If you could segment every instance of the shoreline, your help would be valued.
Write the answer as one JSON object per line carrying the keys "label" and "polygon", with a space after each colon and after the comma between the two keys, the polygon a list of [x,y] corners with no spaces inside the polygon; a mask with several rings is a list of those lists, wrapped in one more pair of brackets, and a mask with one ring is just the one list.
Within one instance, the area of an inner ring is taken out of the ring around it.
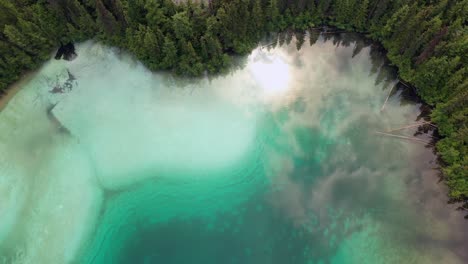
{"label": "shoreline", "polygon": [[[326,26],[324,27],[313,28],[304,31],[306,35],[311,33],[313,31],[317,32],[319,36],[323,36],[325,34],[332,35],[351,34],[355,34],[368,41],[371,45],[375,46],[384,58],[384,63],[385,65],[396,68],[396,78],[400,84],[400,86],[405,86],[411,94],[411,98],[418,101],[424,106],[432,110],[434,107],[428,104],[417,91],[418,91],[417,87],[403,79],[398,72],[399,69],[397,65],[393,64],[392,60],[388,56],[388,52],[381,42],[368,35],[367,32],[351,31],[338,31],[328,32],[328,30],[346,30],[335,26]],[[23,86],[33,78],[40,68],[39,66],[37,69],[28,71],[20,76],[18,80],[4,89],[4,94],[0,95],[0,112],[4,110],[13,97],[20,91]],[[442,170],[444,166],[440,161],[441,160],[440,153],[437,151],[436,146],[437,142],[446,136],[438,136],[440,137],[431,139],[432,147],[438,157],[439,162],[437,164],[438,169]],[[460,209],[467,202],[463,200],[454,200],[455,204],[460,204]],[[256,48],[264,48],[262,41],[258,41]],[[448,191],[447,194],[447,200],[451,202],[451,198]],[[238,66],[233,63],[229,68],[234,68]],[[161,70],[154,71],[150,70],[152,72],[161,72]],[[136,59],[142,62],[142,64],[146,66],[143,61]],[[278,36],[276,36],[276,41],[278,42]],[[425,119],[425,121],[431,121],[429,118],[429,120]],[[199,78],[200,76],[194,77]],[[295,32],[294,30],[290,32]],[[286,30],[282,32],[288,31]],[[53,56],[49,59],[53,58]]]}
{"label": "shoreline", "polygon": [[0,112],[4,110],[13,97],[22,89],[24,85],[32,79],[37,71],[31,71],[24,73],[17,81],[11,84],[2,91],[3,93],[0,97]]}

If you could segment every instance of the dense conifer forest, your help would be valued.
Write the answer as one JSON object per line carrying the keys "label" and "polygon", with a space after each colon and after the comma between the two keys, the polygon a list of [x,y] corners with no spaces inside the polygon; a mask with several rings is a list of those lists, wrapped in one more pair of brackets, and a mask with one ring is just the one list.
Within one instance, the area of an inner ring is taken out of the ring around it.
{"label": "dense conifer forest", "polygon": [[[232,55],[247,54],[258,45],[259,41],[278,32],[294,32],[301,43],[304,39],[304,31],[318,29],[326,25],[348,31],[360,32],[381,43],[386,50],[389,60],[398,67],[400,79],[414,87],[425,102],[434,108],[431,116],[442,138],[437,144],[437,150],[442,160],[444,177],[450,189],[449,195],[453,201],[465,201],[465,208],[468,208],[468,125],[468,66],[468,36],[467,32],[468,0],[245,0],[215,0],[197,4],[193,3],[177,4],[170,0],[0,0],[0,93],[29,70],[33,70],[50,57],[57,48],[68,43],[94,39],[130,51],[151,70],[170,70],[182,75],[197,76],[207,72],[213,74],[223,72],[231,65]],[[310,34],[311,42],[317,39],[318,34]]]}

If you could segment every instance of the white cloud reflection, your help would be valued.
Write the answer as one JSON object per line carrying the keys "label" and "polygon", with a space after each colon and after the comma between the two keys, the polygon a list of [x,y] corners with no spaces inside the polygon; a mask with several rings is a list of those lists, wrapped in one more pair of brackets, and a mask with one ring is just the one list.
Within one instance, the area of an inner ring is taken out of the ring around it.
{"label": "white cloud reflection", "polygon": [[288,88],[291,77],[289,66],[281,56],[277,53],[270,53],[260,48],[255,50],[251,56],[252,61],[248,67],[254,78],[267,94],[277,94],[282,92]]}

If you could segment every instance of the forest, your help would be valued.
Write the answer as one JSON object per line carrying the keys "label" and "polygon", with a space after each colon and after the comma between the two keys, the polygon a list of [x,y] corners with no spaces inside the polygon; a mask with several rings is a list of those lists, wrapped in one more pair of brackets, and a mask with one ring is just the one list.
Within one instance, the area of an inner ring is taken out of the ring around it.
{"label": "forest", "polygon": [[421,98],[433,108],[431,118],[436,125],[442,138],[435,147],[441,159],[443,177],[449,188],[450,201],[464,203],[463,208],[468,209],[468,106],[468,69],[467,65],[468,53],[468,0],[235,0],[219,0],[205,1],[199,4],[189,1],[183,4],[177,4],[170,0],[0,0],[0,93],[4,93],[8,86],[20,78],[24,73],[36,69],[62,45],[93,39],[131,52],[151,70],[169,70],[181,75],[194,76],[222,73],[232,65],[232,56],[248,54],[262,40],[281,32],[294,32],[303,41],[305,31],[329,26],[352,32],[359,32],[382,44],[391,63],[397,67],[399,79],[415,88]]}

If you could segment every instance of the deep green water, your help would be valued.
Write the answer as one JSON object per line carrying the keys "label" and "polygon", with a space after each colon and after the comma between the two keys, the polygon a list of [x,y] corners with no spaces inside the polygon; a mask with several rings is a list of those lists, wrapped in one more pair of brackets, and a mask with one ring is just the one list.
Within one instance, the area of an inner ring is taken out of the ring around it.
{"label": "deep green water", "polygon": [[[89,42],[78,45],[78,58],[70,62],[51,60],[29,81],[0,114],[0,263],[259,263],[467,263],[468,227],[455,205],[447,205],[444,184],[438,182],[436,158],[425,144],[377,135],[375,132],[412,124],[424,116],[424,107],[402,86],[397,85],[395,70],[385,65],[383,57],[376,49],[355,35],[340,35],[326,40],[321,38],[312,47],[307,41],[299,51],[295,42],[275,48],[258,48],[226,76],[188,80],[150,72],[126,54]],[[411,137],[420,129],[419,139],[430,140],[432,131],[415,127],[398,132]],[[51,93],[54,87],[64,88],[64,93]],[[391,90],[392,94],[382,111],[382,105]]]}

